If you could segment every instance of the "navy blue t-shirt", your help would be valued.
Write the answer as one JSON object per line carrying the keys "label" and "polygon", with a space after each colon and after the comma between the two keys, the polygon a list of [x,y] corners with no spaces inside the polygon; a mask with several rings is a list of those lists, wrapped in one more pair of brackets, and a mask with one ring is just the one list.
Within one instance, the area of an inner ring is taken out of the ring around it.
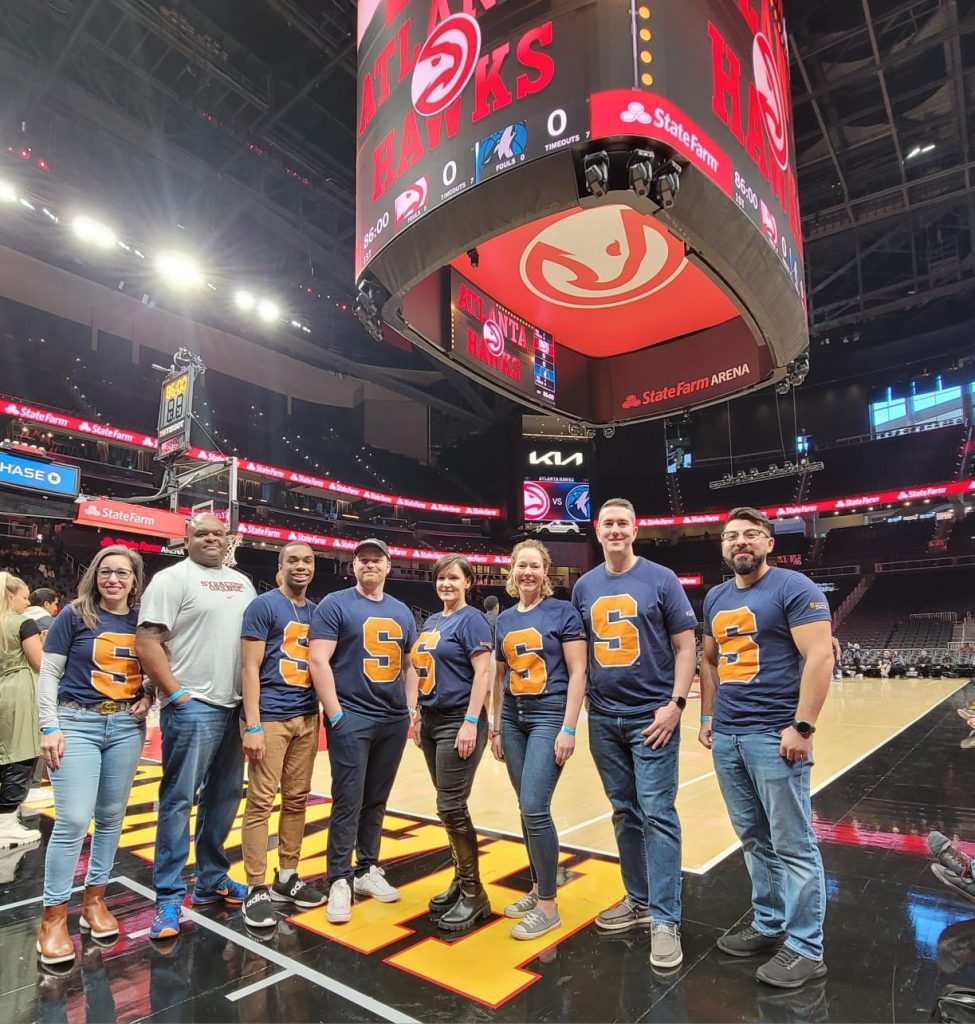
{"label": "navy blue t-shirt", "polygon": [[516,605],[500,613],[495,626],[495,658],[508,667],[504,685],[505,693],[520,697],[567,693],[569,675],[562,647],[563,642],[586,639],[582,618],[569,602],[549,597],[527,612],[521,612]]}
{"label": "navy blue t-shirt", "polygon": [[696,620],[692,607],[676,575],[669,569],[642,558],[626,573],[611,574],[603,563],[585,574],[575,583],[571,602],[581,612],[589,637],[588,695],[591,708],[600,713],[616,716],[645,715],[668,703],[673,695],[675,659],[671,636],[694,629]]}
{"label": "navy blue t-shirt", "polygon": [[245,611],[241,631],[241,637],[265,642],[265,651],[259,674],[260,682],[259,706],[262,720],[279,721],[318,713],[318,700],[311,681],[308,660],[308,636],[315,603],[307,600],[303,606],[294,604],[277,588],[261,595],[252,601]]}
{"label": "navy blue t-shirt", "polygon": [[58,698],[91,705],[107,700],[130,701],[141,696],[143,689],[143,670],[135,652],[135,638],[138,616],[136,609],[119,616],[100,609],[95,630],[87,626],[81,616],[71,605],[67,605],[57,615],[47,635],[44,647],[45,652],[66,657],[65,669],[59,685]]}
{"label": "navy blue t-shirt", "polygon": [[406,654],[413,648],[417,634],[413,612],[400,601],[386,594],[378,601],[370,600],[354,587],[325,596],[313,614],[309,640],[326,639],[338,642],[331,660],[338,698],[343,708],[375,718],[407,717],[403,672]]}
{"label": "navy blue t-shirt", "polygon": [[472,607],[467,606],[446,617],[441,612],[430,616],[412,649],[412,661],[419,677],[419,702],[423,708],[442,710],[465,708],[469,705],[474,673],[471,658],[479,652],[493,652],[493,630],[483,613]]}
{"label": "navy blue t-shirt", "polygon": [[739,588],[733,579],[716,586],[707,594],[704,604],[704,627],[706,635],[714,637],[719,650],[718,675],[720,683],[712,727],[714,731],[725,733],[751,733],[779,730],[791,724],[797,709],[803,661],[791,635],[792,627],[831,619],[828,602],[820,589],[801,573],[782,568],[770,568],[752,587]]}

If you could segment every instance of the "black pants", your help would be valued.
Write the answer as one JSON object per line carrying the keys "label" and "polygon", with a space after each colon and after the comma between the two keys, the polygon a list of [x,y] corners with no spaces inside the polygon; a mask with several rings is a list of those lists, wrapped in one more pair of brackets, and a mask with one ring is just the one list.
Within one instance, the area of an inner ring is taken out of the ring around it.
{"label": "black pants", "polygon": [[387,801],[404,751],[409,729],[409,718],[375,719],[346,709],[343,717],[334,728],[326,719],[327,748],[332,778],[332,805],[327,844],[327,879],[329,883],[341,878],[353,881],[352,852],[356,852],[355,875],[362,875],[378,862],[383,820]]}
{"label": "black pants", "polygon": [[0,767],[0,814],[15,812],[19,806],[27,797],[32,783],[35,765],[38,759],[32,758],[25,761],[10,763]]}
{"label": "black pants", "polygon": [[483,710],[478,720],[475,750],[467,759],[461,758],[454,747],[457,732],[464,722],[465,708],[444,711],[426,710],[422,712],[421,745],[436,792],[437,812],[446,829],[459,835],[474,835],[475,831],[468,808],[468,804],[475,773],[485,751],[488,731],[486,714]]}

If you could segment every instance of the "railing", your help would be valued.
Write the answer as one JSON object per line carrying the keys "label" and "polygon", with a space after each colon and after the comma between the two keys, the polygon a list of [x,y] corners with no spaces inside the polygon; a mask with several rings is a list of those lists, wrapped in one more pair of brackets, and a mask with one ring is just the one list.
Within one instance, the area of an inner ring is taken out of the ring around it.
{"label": "railing", "polygon": [[956,567],[975,566],[975,555],[964,555],[960,556],[947,556],[943,557],[881,563],[877,563],[874,568],[877,573],[884,573]]}
{"label": "railing", "polygon": [[861,572],[861,565],[846,565],[842,566],[833,566],[811,569],[807,571],[806,575],[813,579],[828,579],[833,577],[842,576],[859,575]]}
{"label": "railing", "polygon": [[909,619],[928,619],[954,623],[958,617],[957,612],[953,611],[944,611],[940,612],[923,612],[911,613]]}

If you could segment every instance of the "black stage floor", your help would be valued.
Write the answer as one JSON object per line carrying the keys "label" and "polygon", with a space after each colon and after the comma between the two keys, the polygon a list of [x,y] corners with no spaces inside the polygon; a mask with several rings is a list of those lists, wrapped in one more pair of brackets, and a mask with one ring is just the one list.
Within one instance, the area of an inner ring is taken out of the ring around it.
{"label": "black stage floor", "polygon": [[[429,943],[431,970],[422,967],[424,953],[405,963],[402,954],[436,933],[422,915],[372,953],[364,953],[284,918],[270,940],[244,928],[239,911],[209,909],[193,915],[179,938],[166,946],[151,944],[145,934],[151,916],[149,864],[130,850],[121,850],[108,897],[127,934],[110,950],[85,940],[73,971],[61,978],[40,972],[34,951],[43,865],[43,849],[0,852],[0,1022],[110,1022],[407,1021],[928,1021],[939,992],[949,983],[975,985],[975,908],[943,888],[929,870],[924,838],[931,829],[975,841],[975,751],[958,746],[966,734],[954,710],[975,697],[975,687],[964,688],[818,794],[813,803],[827,871],[826,978],[793,993],[775,991],[753,980],[757,960],[735,960],[714,949],[715,938],[748,917],[748,883],[740,852],[703,876],[685,876],[684,967],[668,976],[650,969],[647,933],[604,938],[589,923],[518,967],[524,978],[498,1001],[473,998],[462,970],[452,974],[443,943]],[[396,884],[447,867],[446,852],[422,853],[396,862]],[[132,807],[139,828],[151,819],[151,804]],[[71,932],[77,936],[77,906],[70,917]],[[566,861],[571,885],[574,859]],[[40,818],[46,835],[50,819]]]}

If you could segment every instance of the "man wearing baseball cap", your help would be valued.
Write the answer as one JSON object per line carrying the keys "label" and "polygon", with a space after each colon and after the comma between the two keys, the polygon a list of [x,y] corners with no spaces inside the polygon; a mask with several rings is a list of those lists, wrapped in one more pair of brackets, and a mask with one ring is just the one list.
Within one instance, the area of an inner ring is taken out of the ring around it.
{"label": "man wearing baseball cap", "polygon": [[358,543],[352,556],[356,586],[326,596],[314,612],[310,629],[310,669],[315,690],[323,706],[332,784],[332,805],[327,844],[328,920],[334,924],[350,921],[353,895],[390,903],[399,900],[400,892],[387,882],[378,863],[382,826],[386,805],[406,743],[417,700],[418,680],[409,653],[417,637],[414,615],[406,605],[383,592],[391,566],[388,547],[381,539],[371,538]]}

